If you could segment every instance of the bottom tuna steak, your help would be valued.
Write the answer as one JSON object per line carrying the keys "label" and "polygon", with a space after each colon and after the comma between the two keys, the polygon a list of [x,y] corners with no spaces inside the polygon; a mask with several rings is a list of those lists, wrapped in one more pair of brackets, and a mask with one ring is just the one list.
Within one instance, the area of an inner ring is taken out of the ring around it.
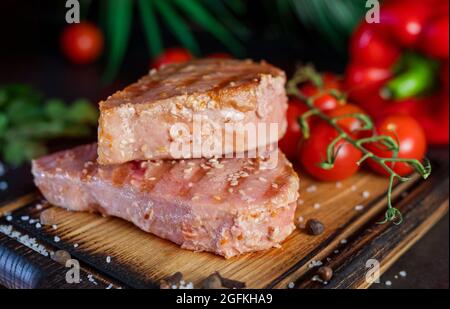
{"label": "bottom tuna steak", "polygon": [[288,236],[294,229],[293,219],[298,195],[299,179],[283,154],[279,152],[275,168],[267,168],[268,159],[200,159],[184,161],[154,161],[132,162],[114,166],[104,166],[96,164],[97,146],[93,144],[53,154],[34,161],[32,170],[36,184],[50,203],[77,211],[92,211],[121,218],[130,221],[143,230],[177,243],[183,248],[198,251],[210,251],[228,258],[247,252],[266,249],[276,246]]}

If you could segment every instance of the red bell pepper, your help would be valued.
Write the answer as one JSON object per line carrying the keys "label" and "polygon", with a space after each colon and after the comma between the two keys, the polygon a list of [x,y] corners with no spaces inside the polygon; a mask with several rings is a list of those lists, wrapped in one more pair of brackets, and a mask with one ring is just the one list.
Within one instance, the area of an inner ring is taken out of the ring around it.
{"label": "red bell pepper", "polygon": [[380,14],[380,23],[369,24],[364,21],[357,28],[352,37],[350,44],[350,60],[346,73],[346,86],[350,99],[358,103],[370,114],[375,117],[388,113],[406,113],[416,118],[426,131],[428,143],[432,145],[448,145],[449,139],[449,91],[448,76],[449,54],[449,25],[448,0],[393,0],[383,2]]}

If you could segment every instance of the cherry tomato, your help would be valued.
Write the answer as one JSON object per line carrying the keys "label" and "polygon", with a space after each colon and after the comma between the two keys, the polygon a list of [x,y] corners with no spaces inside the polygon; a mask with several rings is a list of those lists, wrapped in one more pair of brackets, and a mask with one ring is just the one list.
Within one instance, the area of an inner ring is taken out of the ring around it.
{"label": "cherry tomato", "polygon": [[329,169],[324,169],[318,165],[325,160],[328,145],[338,136],[338,132],[327,123],[320,123],[312,129],[310,137],[302,142],[299,153],[299,160],[306,172],[318,180],[327,181],[336,181],[345,179],[351,176],[357,172],[359,168],[358,162],[362,156],[361,152],[351,144],[343,140],[338,141],[334,147],[334,151],[337,152],[333,168]]}
{"label": "cherry tomato", "polygon": [[93,23],[83,22],[82,23],[74,24],[67,26],[63,31],[61,35],[60,43],[62,51],[66,57],[75,63],[82,64],[90,63],[98,58],[102,51],[104,41],[102,32]]}
{"label": "cherry tomato", "polygon": [[[364,124],[362,121],[354,117],[345,117],[337,121],[337,124],[347,132],[351,134],[355,137],[366,135],[361,132],[362,127],[363,128]],[[357,106],[353,104],[345,104],[347,105],[340,106],[333,110],[327,113],[329,117],[340,117],[353,114],[368,114],[364,110]]]}
{"label": "cherry tomato", "polygon": [[[384,116],[376,121],[376,132],[380,135],[384,135],[392,137],[399,145],[399,149],[398,158],[405,158],[421,160],[424,158],[426,151],[426,139],[423,129],[415,119],[407,115],[397,114]],[[371,143],[366,145],[367,149],[369,150],[379,157],[387,158],[391,158],[393,155],[392,151],[388,150],[387,147],[379,143]],[[413,170],[408,164],[396,162],[398,163],[387,163],[396,173],[402,176],[410,174]],[[378,163],[370,159],[367,162],[371,169],[383,175],[389,175]]]}
{"label": "cherry tomato", "polygon": [[279,141],[279,145],[280,149],[284,152],[287,157],[292,160],[296,157],[298,150],[298,144],[302,138],[302,134],[298,119],[302,114],[308,111],[308,107],[304,104],[298,100],[292,99],[289,103],[287,111],[287,127],[286,132],[283,138]]}
{"label": "cherry tomato", "polygon": [[218,53],[213,53],[209,54],[206,56],[207,58],[224,59],[230,59],[234,58],[229,54],[224,52],[216,52]]}
{"label": "cherry tomato", "polygon": [[187,49],[181,48],[170,48],[166,50],[160,55],[152,62],[151,67],[154,68],[159,69],[161,66],[174,63],[180,63],[188,61],[194,58],[192,56]]}
{"label": "cherry tomato", "polygon": [[331,73],[322,73],[323,88],[319,88],[310,82],[305,84],[300,87],[300,91],[305,95],[309,97],[319,95],[317,99],[314,102],[314,106],[323,111],[328,111],[333,109],[344,103],[339,101],[337,98],[330,94],[326,93],[320,94],[321,91],[333,90],[341,91],[343,87],[342,82],[339,77]]}

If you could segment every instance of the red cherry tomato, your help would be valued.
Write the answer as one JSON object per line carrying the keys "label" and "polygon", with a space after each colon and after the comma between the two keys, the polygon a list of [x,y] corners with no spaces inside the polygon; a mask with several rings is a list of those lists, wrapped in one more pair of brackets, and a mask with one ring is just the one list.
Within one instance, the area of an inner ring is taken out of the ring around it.
{"label": "red cherry tomato", "polygon": [[234,58],[229,54],[224,52],[218,52],[216,53],[212,53],[206,56],[207,58],[224,59],[230,59]]}
{"label": "red cherry tomato", "polygon": [[[399,143],[399,149],[398,158],[405,158],[421,160],[424,158],[426,151],[426,138],[423,130],[417,121],[412,117],[405,115],[398,114],[396,115],[388,115],[383,117],[376,121],[376,130],[379,135],[383,135],[390,136]],[[393,155],[392,151],[388,150],[385,146],[379,143],[371,143],[366,145],[367,149],[369,150],[379,157],[387,158],[391,158]],[[398,163],[387,163],[398,175],[405,176],[410,174],[413,170],[408,164],[396,162]],[[378,163],[370,159],[367,162],[371,169],[383,175],[389,175]]]}
{"label": "red cherry tomato", "polygon": [[170,48],[166,50],[154,60],[151,64],[152,68],[158,69],[164,65],[175,63],[180,63],[188,61],[194,58],[192,56],[187,49],[181,48]]}
{"label": "red cherry tomato", "polygon": [[60,42],[62,51],[66,57],[72,61],[72,62],[82,64],[89,63],[97,59],[101,53],[103,48],[103,35],[96,25],[86,22],[81,22],[83,23],[69,25],[62,31]]}
{"label": "red cherry tomato", "polygon": [[328,145],[338,136],[338,132],[332,127],[326,123],[319,123],[317,126],[313,127],[310,137],[301,143],[299,154],[299,160],[306,172],[318,180],[327,181],[336,181],[345,179],[351,176],[357,172],[359,168],[358,162],[362,156],[361,152],[351,144],[341,139],[334,147],[334,151],[337,152],[333,168],[329,169],[324,169],[318,165],[325,160]]}
{"label": "red cherry tomato", "polygon": [[283,138],[279,141],[279,145],[280,149],[284,152],[287,157],[292,160],[296,157],[298,151],[298,147],[299,143],[302,138],[302,134],[300,126],[298,120],[301,115],[308,111],[308,107],[300,101],[294,99],[289,102],[287,113],[287,127],[286,132]]}
{"label": "red cherry tomato", "polygon": [[[351,134],[356,137],[364,135],[361,130],[365,124],[357,118],[353,117],[345,117],[337,121],[337,124],[347,132]],[[353,104],[345,104],[347,105],[340,106],[333,110],[327,113],[329,117],[340,117],[349,115],[354,114],[368,114],[364,110],[357,106]]]}
{"label": "red cherry tomato", "polygon": [[314,106],[323,111],[329,111],[334,109],[343,103],[339,101],[336,97],[327,93],[319,94],[323,91],[331,90],[342,91],[343,87],[341,79],[337,76],[331,73],[322,73],[323,88],[316,87],[313,83],[309,82],[301,86],[300,89],[301,92],[308,97],[319,95],[314,102]]}

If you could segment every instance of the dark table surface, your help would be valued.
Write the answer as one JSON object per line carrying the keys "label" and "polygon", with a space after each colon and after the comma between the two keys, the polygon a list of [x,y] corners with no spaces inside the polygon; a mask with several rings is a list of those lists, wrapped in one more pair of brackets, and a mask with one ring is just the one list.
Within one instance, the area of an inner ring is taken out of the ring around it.
{"label": "dark table surface", "polygon": [[[60,97],[66,100],[70,100],[80,97],[86,97],[95,102],[106,97],[114,91],[135,80],[141,75],[146,73],[148,66],[142,65],[144,57],[131,59],[126,65],[128,70],[124,70],[116,82],[106,86],[101,83],[102,68],[98,65],[83,67],[71,65],[66,62],[56,53],[38,55],[31,57],[19,57],[8,59],[0,58],[0,85],[12,82],[19,82],[28,83],[35,86],[51,97]],[[376,284],[372,288],[449,288],[449,219],[448,215],[431,229],[429,233],[416,244],[393,265],[383,276],[380,284]],[[8,190],[0,193],[0,203],[26,192],[32,187],[31,177],[14,177],[13,173],[18,172],[21,176],[28,167],[24,167],[19,171],[10,171],[11,182]],[[319,67],[331,70],[341,70],[344,65],[333,63],[328,60],[321,62],[319,57]],[[271,60],[290,71],[286,66],[289,62],[292,69],[294,61],[287,62],[283,60],[279,62]],[[406,277],[399,276],[399,272],[406,272]],[[448,158],[448,148],[443,154]],[[64,148],[64,145],[56,145],[57,148]],[[385,283],[391,281],[391,285]]]}

